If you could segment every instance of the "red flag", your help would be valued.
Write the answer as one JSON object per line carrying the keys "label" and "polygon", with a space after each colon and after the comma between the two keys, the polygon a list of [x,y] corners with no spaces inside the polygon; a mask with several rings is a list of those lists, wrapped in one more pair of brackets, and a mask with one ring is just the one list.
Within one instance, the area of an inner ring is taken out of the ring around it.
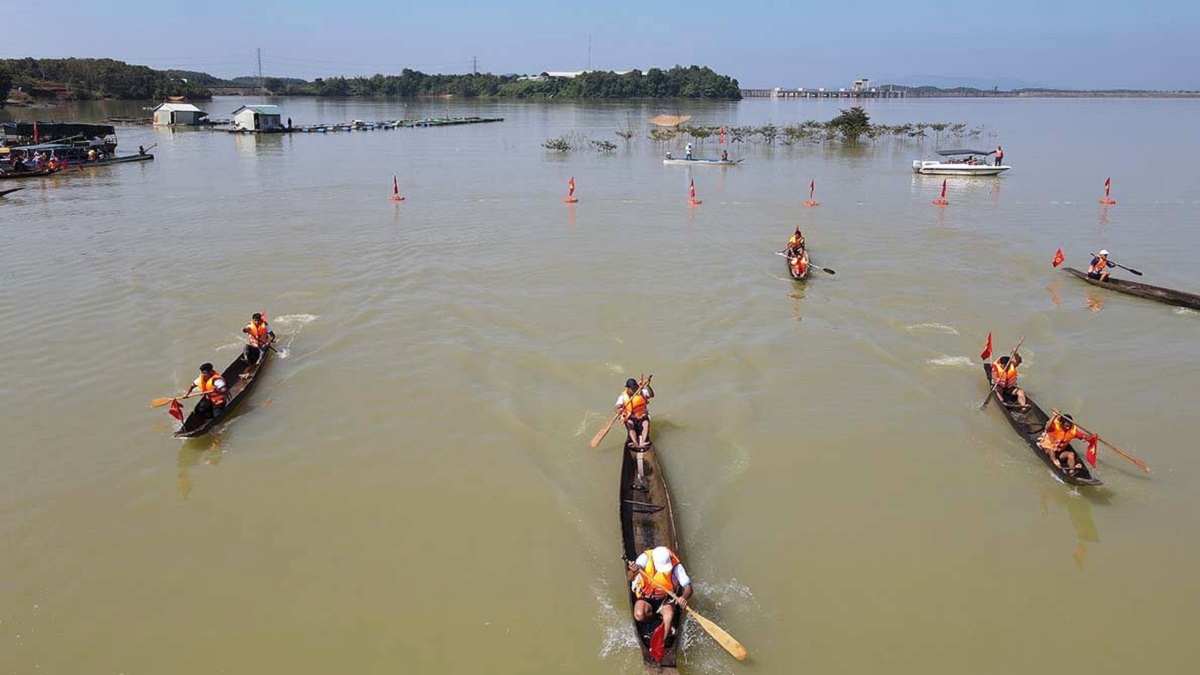
{"label": "red flag", "polygon": [[183,421],[182,407],[178,400],[179,399],[172,399],[168,412],[173,417],[182,423]]}
{"label": "red flag", "polygon": [[720,144],[723,145],[725,144],[725,131],[723,125],[720,128],[720,137],[719,135],[720,140]]}
{"label": "red flag", "polygon": [[690,181],[689,195],[693,199],[695,199],[696,195],[694,184],[694,179]]}
{"label": "red flag", "polygon": [[1097,435],[1093,434],[1087,439],[1086,460],[1094,469],[1097,465],[1097,445],[1099,438]]}
{"label": "red flag", "polygon": [[393,179],[393,183],[394,195],[398,195],[399,194],[397,177],[394,175]]}
{"label": "red flag", "polygon": [[656,662],[661,663],[665,653],[665,647],[666,623],[662,622],[651,635],[649,651],[650,655]]}
{"label": "red flag", "polygon": [[810,181],[810,200],[812,199],[815,191],[815,179],[814,179]]}
{"label": "red flag", "polygon": [[1106,197],[1110,195],[1111,181],[1111,177],[1107,177],[1104,184]]}
{"label": "red flag", "polygon": [[39,129],[37,121],[34,121],[33,126],[33,142],[35,145],[39,143]]}
{"label": "red flag", "polygon": [[1060,247],[1056,252],[1053,258],[1052,262],[1052,266],[1056,268],[1064,262],[1064,255]]}
{"label": "red flag", "polygon": [[947,182],[944,178],[943,183],[941,190],[941,198],[945,199],[947,188]]}
{"label": "red flag", "polygon": [[576,189],[574,180],[572,175],[568,182],[569,192],[569,196],[573,196],[575,189]]}
{"label": "red flag", "polygon": [[992,334],[993,333],[989,332],[984,350],[981,354],[981,360],[986,361],[989,359],[992,353],[993,344],[992,343]]}

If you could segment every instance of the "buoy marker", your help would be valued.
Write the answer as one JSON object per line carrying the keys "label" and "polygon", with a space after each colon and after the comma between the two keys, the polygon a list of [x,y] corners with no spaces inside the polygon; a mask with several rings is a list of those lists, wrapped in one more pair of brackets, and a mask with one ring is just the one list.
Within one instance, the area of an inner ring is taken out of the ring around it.
{"label": "buoy marker", "polygon": [[942,206],[946,206],[950,204],[945,198],[947,190],[947,182],[944,178],[941,190],[940,197],[932,202],[935,205]]}
{"label": "buoy marker", "polygon": [[564,203],[571,204],[578,203],[579,200],[573,196],[576,188],[573,176],[568,180],[568,195],[564,199]]}
{"label": "buoy marker", "polygon": [[810,191],[809,198],[803,202],[803,206],[808,207],[814,207],[819,206],[819,202],[813,200],[815,189],[815,179],[810,182]]}
{"label": "buoy marker", "polygon": [[1114,205],[1117,203],[1115,199],[1111,198],[1110,194],[1111,186],[1111,177],[1107,177],[1104,184],[1105,192],[1105,197],[1100,199],[1099,203],[1103,205]]}
{"label": "buoy marker", "polygon": [[691,206],[696,206],[702,204],[701,200],[696,198],[696,192],[693,178],[690,182],[689,191],[689,195],[688,204]]}
{"label": "buoy marker", "polygon": [[394,174],[393,179],[393,193],[389,199],[393,202],[397,202],[404,201],[406,197],[404,197],[399,194],[397,177]]}

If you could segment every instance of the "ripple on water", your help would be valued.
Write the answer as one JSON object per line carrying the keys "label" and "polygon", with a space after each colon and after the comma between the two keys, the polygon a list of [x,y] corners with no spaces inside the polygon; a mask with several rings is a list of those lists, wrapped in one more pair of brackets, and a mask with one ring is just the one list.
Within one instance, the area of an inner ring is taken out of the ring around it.
{"label": "ripple on water", "polygon": [[945,367],[950,367],[973,368],[975,363],[969,357],[961,356],[952,356],[944,355],[931,359],[927,359],[927,363],[938,366]]}
{"label": "ripple on water", "polygon": [[959,331],[952,327],[944,324],[936,323],[923,323],[919,324],[912,324],[905,327],[910,331],[922,331],[933,332],[952,335],[958,335]]}

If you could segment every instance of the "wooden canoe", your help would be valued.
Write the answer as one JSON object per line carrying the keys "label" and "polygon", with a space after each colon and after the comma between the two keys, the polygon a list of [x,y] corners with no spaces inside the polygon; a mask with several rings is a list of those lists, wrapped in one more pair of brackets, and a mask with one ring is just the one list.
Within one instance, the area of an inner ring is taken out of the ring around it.
{"label": "wooden canoe", "polygon": [[1168,304],[1200,311],[1200,295],[1193,294],[1166,288],[1110,277],[1106,282],[1090,278],[1085,272],[1074,268],[1067,267],[1063,270],[1090,284],[1120,292]]}
{"label": "wooden canoe", "polygon": [[[1098,486],[1104,484],[1092,474],[1085,459],[1085,454],[1079,447],[1071,446],[1082,466],[1073,477],[1055,465],[1047,453],[1037,443],[1050,417],[1026,394],[1026,399],[1029,409],[1023,412],[1003,402],[998,392],[993,398],[1011,425],[1026,442],[1037,457],[1041,459],[1059,480],[1069,485],[1090,486]],[[984,367],[989,386],[993,385],[991,365],[985,363]]]}
{"label": "wooden canoe", "polygon": [[0,172],[0,179],[15,179],[35,177],[44,177],[56,173],[62,169],[56,167],[55,169],[46,168],[38,170],[31,170],[16,172]]}
{"label": "wooden canoe", "polygon": [[796,281],[805,281],[811,270],[812,266],[810,262],[802,266],[799,272],[793,269],[792,261],[793,257],[788,255],[786,249],[782,251],[777,251],[776,254],[784,257],[788,273],[791,278]]}
{"label": "wooden canoe", "polygon": [[194,438],[204,435],[218,423],[228,418],[247,395],[261,374],[270,358],[272,350],[264,348],[257,364],[248,364],[239,356],[221,373],[228,391],[226,404],[223,413],[215,419],[197,415],[194,408],[182,425],[173,435],[177,438]]}
{"label": "wooden canoe", "polygon": [[[648,451],[639,454],[625,437],[620,483],[620,512],[624,558],[634,560],[647,550],[664,545],[679,554],[669,491],[659,457],[652,441]],[[632,619],[632,611],[636,598],[627,582],[626,587],[630,602],[630,615],[641,650],[647,672],[675,674],[682,630],[683,610],[675,613],[675,635],[667,639],[662,664],[655,661],[650,654],[650,637],[662,620],[656,614],[653,621],[640,623]],[[637,457],[642,454],[645,491],[633,489],[633,485],[637,475]],[[624,562],[621,579],[625,578]]]}
{"label": "wooden canoe", "polygon": [[680,158],[663,159],[663,165],[707,166],[737,166],[745,159],[727,160],[694,158],[692,159]]}

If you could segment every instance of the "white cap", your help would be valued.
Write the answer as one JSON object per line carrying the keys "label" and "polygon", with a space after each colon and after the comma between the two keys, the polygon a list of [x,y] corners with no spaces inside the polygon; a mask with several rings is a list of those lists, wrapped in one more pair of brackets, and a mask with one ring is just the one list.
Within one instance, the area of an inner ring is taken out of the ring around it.
{"label": "white cap", "polygon": [[652,556],[654,567],[656,572],[665,572],[670,570],[673,566],[670,550],[664,546],[660,546],[652,550]]}
{"label": "white cap", "polygon": [[1098,255],[1102,256],[1106,256],[1110,254],[1109,253],[1106,249],[1102,249],[1099,253]]}

